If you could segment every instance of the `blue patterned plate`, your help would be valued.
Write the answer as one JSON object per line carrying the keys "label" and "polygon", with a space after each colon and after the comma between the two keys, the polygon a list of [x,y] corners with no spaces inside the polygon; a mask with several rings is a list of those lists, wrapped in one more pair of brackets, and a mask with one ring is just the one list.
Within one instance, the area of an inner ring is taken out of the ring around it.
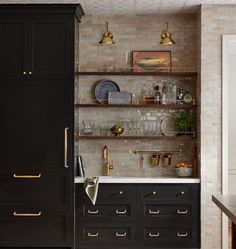
{"label": "blue patterned plate", "polygon": [[95,97],[98,102],[102,104],[107,104],[108,102],[108,93],[111,92],[120,92],[120,88],[119,88],[118,84],[113,81],[109,80],[103,80],[99,82],[98,82],[95,88]]}

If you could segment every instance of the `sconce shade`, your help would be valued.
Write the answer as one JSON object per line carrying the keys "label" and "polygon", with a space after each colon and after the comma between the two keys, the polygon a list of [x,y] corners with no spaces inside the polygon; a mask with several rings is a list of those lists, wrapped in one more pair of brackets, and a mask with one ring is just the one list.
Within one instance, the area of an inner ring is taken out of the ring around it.
{"label": "sconce shade", "polygon": [[108,22],[106,22],[106,30],[103,34],[102,38],[99,43],[104,44],[113,44],[115,43],[113,39],[113,36],[112,31],[111,33],[108,29]]}
{"label": "sconce shade", "polygon": [[166,23],[166,30],[162,32],[161,37],[161,39],[160,44],[165,45],[169,45],[176,44],[174,40],[172,39],[171,34],[168,30],[168,23]]}

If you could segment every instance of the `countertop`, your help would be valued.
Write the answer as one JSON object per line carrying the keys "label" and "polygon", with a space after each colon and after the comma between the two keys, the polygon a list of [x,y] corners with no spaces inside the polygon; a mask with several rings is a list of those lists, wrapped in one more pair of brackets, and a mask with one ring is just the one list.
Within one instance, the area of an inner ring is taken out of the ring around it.
{"label": "countertop", "polygon": [[236,224],[236,195],[213,195],[212,198],[213,202],[220,208],[222,212],[226,214],[231,221],[235,224]]}
{"label": "countertop", "polygon": [[[162,184],[169,183],[200,183],[200,179],[196,178],[180,178],[158,177],[154,178],[138,177],[131,177],[111,176],[100,176],[99,179],[99,183],[142,183],[164,183]],[[83,177],[75,177],[75,183],[83,183],[85,178]]]}

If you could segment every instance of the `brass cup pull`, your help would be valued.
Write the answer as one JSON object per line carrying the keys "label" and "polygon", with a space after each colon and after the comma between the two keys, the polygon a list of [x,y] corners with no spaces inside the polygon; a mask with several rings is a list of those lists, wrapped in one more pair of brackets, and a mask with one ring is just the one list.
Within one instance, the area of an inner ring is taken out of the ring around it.
{"label": "brass cup pull", "polygon": [[177,236],[180,237],[187,237],[188,235],[187,231],[186,233],[177,233]]}
{"label": "brass cup pull", "polygon": [[148,236],[149,234],[149,237],[159,237],[160,233],[153,233],[149,232]]}
{"label": "brass cup pull", "polygon": [[122,233],[115,232],[117,233],[115,234],[117,238],[118,237],[126,237],[127,233],[126,232]]}
{"label": "brass cup pull", "polygon": [[116,214],[126,214],[127,212],[127,210],[121,211],[117,209],[116,210]]}
{"label": "brass cup pull", "polygon": [[160,210],[154,211],[153,212],[150,208],[148,212],[150,214],[159,214]]}
{"label": "brass cup pull", "polygon": [[187,208],[185,211],[180,211],[178,208],[177,213],[180,214],[187,214],[188,212]]}
{"label": "brass cup pull", "polygon": [[41,178],[41,173],[37,175],[17,175],[15,172],[13,175],[14,178],[29,179],[34,179]]}
{"label": "brass cup pull", "polygon": [[37,217],[41,216],[41,211],[37,213],[17,213],[15,210],[13,214],[13,215],[17,217]]}
{"label": "brass cup pull", "polygon": [[95,233],[88,232],[88,237],[98,237],[99,234],[97,233],[99,232]]}
{"label": "brass cup pull", "polygon": [[95,210],[90,210],[89,208],[88,213],[91,214],[98,214],[99,211],[97,210],[99,209]]}

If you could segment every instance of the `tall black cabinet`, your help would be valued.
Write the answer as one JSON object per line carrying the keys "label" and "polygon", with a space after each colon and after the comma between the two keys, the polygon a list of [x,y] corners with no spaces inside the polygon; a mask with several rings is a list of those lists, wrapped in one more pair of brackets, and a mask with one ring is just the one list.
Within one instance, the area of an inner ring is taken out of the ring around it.
{"label": "tall black cabinet", "polygon": [[0,12],[0,98],[0,112],[1,116],[0,129],[0,229],[0,247],[73,247],[73,220],[74,208],[73,195],[74,191],[73,178],[73,142],[74,106],[74,55],[75,19],[79,20],[83,13],[79,5],[0,5]]}

